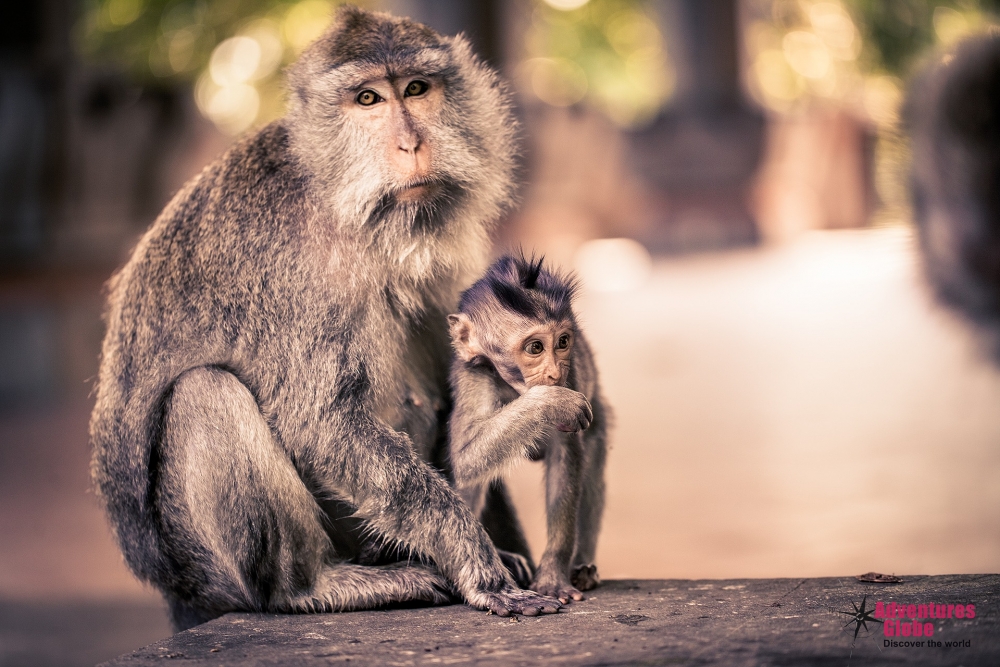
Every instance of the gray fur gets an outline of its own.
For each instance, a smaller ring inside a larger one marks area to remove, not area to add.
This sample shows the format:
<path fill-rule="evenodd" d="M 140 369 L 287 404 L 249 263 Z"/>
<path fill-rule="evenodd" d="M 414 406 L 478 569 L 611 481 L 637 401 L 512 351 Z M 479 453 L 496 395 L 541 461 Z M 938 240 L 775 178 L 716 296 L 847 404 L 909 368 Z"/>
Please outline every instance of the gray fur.
<path fill-rule="evenodd" d="M 503 258 L 462 297 L 460 310 L 473 324 L 482 355 L 465 361 L 459 354 L 453 361 L 450 375 L 454 405 L 449 427 L 450 462 L 457 489 L 476 515 L 483 516 L 490 490 L 510 468 L 527 458 L 545 458 L 547 545 L 529 588 L 565 602 L 582 599 L 580 592 L 598 585 L 599 579 L 593 564 L 604 505 L 604 477 L 608 412 L 600 393 L 592 352 L 570 311 L 574 334 L 570 371 L 565 386 L 530 386 L 521 395 L 501 375 L 517 374 L 516 369 L 502 373 L 503 368 L 517 368 L 498 342 L 516 319 L 544 322 L 552 317 L 539 305 L 537 317 L 502 310 L 499 299 L 468 297 L 490 292 L 485 283 L 511 258 Z M 571 296 L 575 288 L 571 281 L 542 270 L 542 289 L 546 282 Z M 532 286 L 524 300 L 544 303 L 552 299 Z M 555 426 L 573 424 L 577 430 L 570 433 L 560 432 Z M 453 344 L 458 345 L 458 331 L 453 327 Z"/>
<path fill-rule="evenodd" d="M 477 60 L 462 37 L 447 38 L 408 21 L 346 7 L 290 71 L 290 115 L 241 141 L 179 192 L 140 241 L 132 257 L 110 283 L 106 332 L 91 428 L 93 478 L 130 569 L 164 592 L 179 629 L 232 610 L 301 611 L 360 609 L 402 600 L 444 601 L 453 590 L 473 605 L 502 614 L 554 612 L 559 604 L 515 587 L 484 530 L 437 470 L 427 464 L 441 440 L 449 403 L 447 377 L 449 353 L 445 317 L 486 257 L 490 227 L 511 198 L 515 127 L 506 96 L 495 75 Z M 378 209 L 394 185 L 372 146 L 341 116 L 337 105 L 360 64 L 394 75 L 431 69 L 444 83 L 448 107 L 435 126 L 409 118 L 414 133 L 435 143 L 433 175 L 456 188 L 449 205 L 427 212 L 408 205 Z"/>
<path fill-rule="evenodd" d="M 912 85 L 905 113 L 913 144 L 912 187 L 914 210 L 927 273 L 940 298 L 975 322 L 995 360 L 1000 362 L 1000 33 L 994 32 L 962 41 L 946 59 L 939 59 L 922 73 Z"/>

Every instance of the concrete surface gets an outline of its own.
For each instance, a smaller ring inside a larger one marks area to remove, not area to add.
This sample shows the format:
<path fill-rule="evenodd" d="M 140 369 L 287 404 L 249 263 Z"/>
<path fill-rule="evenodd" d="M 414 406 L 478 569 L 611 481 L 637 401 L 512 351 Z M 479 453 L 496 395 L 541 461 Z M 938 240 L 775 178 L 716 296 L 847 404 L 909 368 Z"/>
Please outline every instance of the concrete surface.
<path fill-rule="evenodd" d="M 519 665 L 546 664 L 585 665 L 848 665 L 897 664 L 918 665 L 996 665 L 1000 658 L 1000 575 L 905 577 L 902 584 L 861 584 L 853 578 L 708 580 L 624 580 L 609 582 L 594 591 L 588 600 L 570 605 L 557 616 L 501 618 L 460 605 L 443 607 L 310 615 L 230 614 L 106 664 L 121 667 L 164 665 L 418 665 L 441 664 Z M 975 604 L 975 618 L 934 620 L 933 647 L 923 638 L 899 638 L 921 642 L 921 646 L 886 646 L 882 626 L 869 620 L 855 638 L 854 610 L 863 603 L 870 611 L 877 601 L 920 604 Z"/>

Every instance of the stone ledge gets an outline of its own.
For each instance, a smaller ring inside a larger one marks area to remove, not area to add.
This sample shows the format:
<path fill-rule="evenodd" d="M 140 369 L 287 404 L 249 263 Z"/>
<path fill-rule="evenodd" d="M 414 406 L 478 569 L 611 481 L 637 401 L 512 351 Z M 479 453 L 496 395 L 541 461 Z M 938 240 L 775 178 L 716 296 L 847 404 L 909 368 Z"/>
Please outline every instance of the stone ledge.
<path fill-rule="evenodd" d="M 852 578 L 709 580 L 625 580 L 604 582 L 586 601 L 571 604 L 557 616 L 501 618 L 462 605 L 311 615 L 229 614 L 105 664 L 111 666 L 182 665 L 415 665 L 448 664 L 505 665 L 558 664 L 574 665 L 695 664 L 744 665 L 845 665 L 850 664 L 965 665 L 1000 665 L 1000 575 L 905 576 L 900 584 L 864 584 Z M 918 647 L 886 646 L 881 624 L 868 622 L 855 638 L 851 612 L 864 601 L 868 610 L 878 601 L 904 603 L 975 604 L 975 618 L 926 619 L 934 626 L 933 640 L 943 645 L 928 647 L 926 637 L 898 637 L 893 639 L 922 643 Z"/>

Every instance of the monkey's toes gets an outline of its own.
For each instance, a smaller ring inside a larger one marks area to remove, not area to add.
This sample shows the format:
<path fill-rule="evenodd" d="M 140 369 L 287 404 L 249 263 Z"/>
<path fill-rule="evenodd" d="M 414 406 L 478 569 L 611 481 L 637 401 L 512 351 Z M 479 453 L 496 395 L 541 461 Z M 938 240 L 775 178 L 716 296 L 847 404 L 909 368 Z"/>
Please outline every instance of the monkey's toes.
<path fill-rule="evenodd" d="M 561 577 L 546 578 L 545 576 L 536 578 L 531 587 L 532 589 L 544 595 L 558 599 L 561 604 L 565 605 L 575 601 L 580 601 L 585 599 L 581 591 L 576 588 L 568 581 Z"/>
<path fill-rule="evenodd" d="M 557 613 L 562 605 L 555 599 L 528 590 L 510 589 L 508 591 L 490 594 L 486 603 L 488 609 L 499 616 L 509 616 L 513 614 L 520 614 L 526 616 L 536 616 L 540 614 L 550 614 Z"/>
<path fill-rule="evenodd" d="M 576 588 L 583 591 L 595 588 L 600 584 L 600 578 L 597 572 L 596 564 L 588 564 L 574 567 L 571 576 L 571 581 Z"/>

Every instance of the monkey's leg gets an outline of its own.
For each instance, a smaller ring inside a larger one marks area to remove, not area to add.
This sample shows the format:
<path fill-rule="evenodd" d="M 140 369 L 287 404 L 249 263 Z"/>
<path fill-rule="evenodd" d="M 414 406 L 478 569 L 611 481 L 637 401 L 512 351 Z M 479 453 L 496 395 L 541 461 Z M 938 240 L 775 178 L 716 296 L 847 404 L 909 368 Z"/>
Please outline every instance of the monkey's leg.
<path fill-rule="evenodd" d="M 583 455 L 580 431 L 567 434 L 559 434 L 549 443 L 545 457 L 546 476 L 547 545 L 531 588 L 543 594 L 558 598 L 562 603 L 583 599 L 582 593 L 571 584 L 570 565 L 576 546 L 578 512 L 580 501 Z"/>
<path fill-rule="evenodd" d="M 491 483 L 480 481 L 466 484 L 456 481 L 456 490 L 474 514 L 479 517 L 484 529 L 496 548 L 501 561 L 517 585 L 522 588 L 527 588 L 533 579 L 534 567 L 526 541 L 501 480 L 495 480 Z"/>
<path fill-rule="evenodd" d="M 408 437 L 390 428 L 372 416 L 360 399 L 352 399 L 326 415 L 320 429 L 334 439 L 324 446 L 304 450 L 303 457 L 315 472 L 316 478 L 357 508 L 357 515 L 379 534 L 431 558 L 439 571 L 451 581 L 469 604 L 505 616 L 515 613 L 531 615 L 558 612 L 559 601 L 516 587 L 479 520 L 439 473 L 418 457 Z"/>
<path fill-rule="evenodd" d="M 580 504 L 577 520 L 577 540 L 571 576 L 573 585 L 581 591 L 589 590 L 599 585 L 600 581 L 595 563 L 596 548 L 604 508 L 605 492 L 605 484 L 604 473 L 607 453 L 606 436 L 606 426 L 602 406 L 595 399 L 594 404 L 595 419 L 591 426 L 582 436 L 584 459 L 581 486 Z"/>
<path fill-rule="evenodd" d="M 489 486 L 480 518 L 487 532 L 497 549 L 502 561 L 521 588 L 530 586 L 535 570 L 529 547 L 516 513 L 502 480 L 494 480 Z"/>
<path fill-rule="evenodd" d="M 366 567 L 340 563 L 322 523 L 322 512 L 284 451 L 277 444 L 251 393 L 234 375 L 218 369 L 202 368 L 187 372 L 177 380 L 164 405 L 162 436 L 150 467 L 154 480 L 153 500 L 159 520 L 158 528 L 170 571 L 160 573 L 156 581 L 170 604 L 175 626 L 180 629 L 232 610 L 300 611 L 358 609 L 407 600 L 446 601 L 448 584 L 442 576 L 426 567 Z"/>

